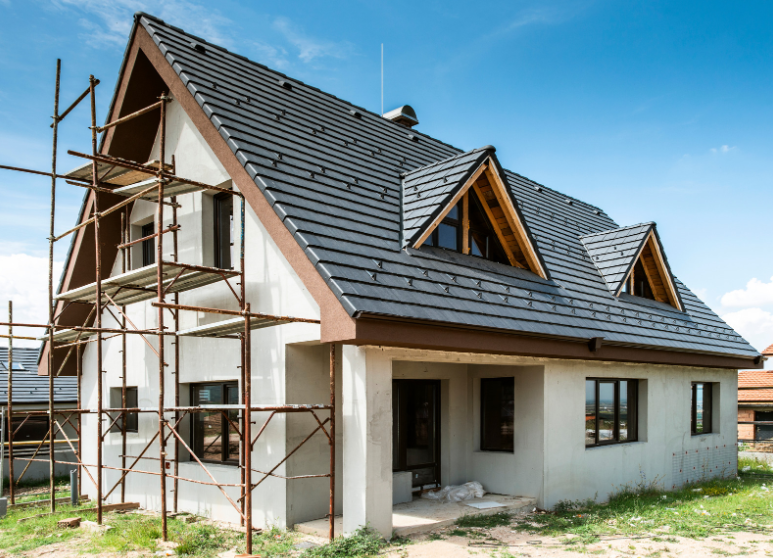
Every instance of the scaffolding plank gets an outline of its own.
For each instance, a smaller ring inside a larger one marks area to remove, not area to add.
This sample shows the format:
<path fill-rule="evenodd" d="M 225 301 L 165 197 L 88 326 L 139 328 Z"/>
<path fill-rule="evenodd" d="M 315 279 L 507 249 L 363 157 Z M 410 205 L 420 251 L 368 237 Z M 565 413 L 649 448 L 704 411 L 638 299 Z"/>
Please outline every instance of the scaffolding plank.
<path fill-rule="evenodd" d="M 183 182 L 172 180 L 164 186 L 164 198 L 203 191 L 204 188 Z M 150 179 L 116 189 L 113 193 L 127 197 L 130 197 L 153 185 L 157 180 L 156 176 Z M 158 197 L 157 191 L 152 191 L 141 198 L 150 201 L 156 201 Z"/>
<path fill-rule="evenodd" d="M 126 186 L 154 177 L 150 173 L 124 168 L 101 161 L 97 163 L 97 171 L 102 183 L 113 184 L 119 186 Z M 67 173 L 65 176 L 72 178 L 92 181 L 92 162 L 89 161 Z M 158 160 L 146 162 L 147 165 L 158 166 Z M 167 164 L 166 167 L 169 171 L 172 167 Z"/>
<path fill-rule="evenodd" d="M 117 304 L 126 305 L 156 298 L 157 294 L 157 264 L 153 264 L 118 275 L 110 277 L 102 281 L 102 291 L 111 297 Z M 196 269 L 191 269 L 169 262 L 163 262 L 163 284 L 168 285 L 173 282 L 167 293 L 183 292 L 238 276 L 238 272 L 231 270 L 218 270 L 214 268 L 205 268 L 200 266 Z M 96 300 L 96 283 L 92 283 L 57 295 L 54 299 L 59 300 L 94 304 Z"/>
<path fill-rule="evenodd" d="M 244 331 L 244 318 L 233 318 L 187 329 L 178 332 L 178 336 L 209 337 L 215 338 L 230 335 L 238 334 Z M 292 320 L 279 320 L 271 318 L 250 317 L 250 329 L 254 330 L 288 323 L 292 323 Z"/>

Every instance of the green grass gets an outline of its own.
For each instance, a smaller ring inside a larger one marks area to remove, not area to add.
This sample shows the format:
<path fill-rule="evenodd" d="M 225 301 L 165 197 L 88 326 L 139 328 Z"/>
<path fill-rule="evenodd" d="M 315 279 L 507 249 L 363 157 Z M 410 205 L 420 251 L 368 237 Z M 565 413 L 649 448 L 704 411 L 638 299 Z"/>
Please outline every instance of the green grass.
<path fill-rule="evenodd" d="M 772 481 L 756 473 L 742 473 L 738 479 L 716 480 L 684 487 L 678 491 L 666 492 L 651 485 L 642 487 L 627 487 L 611 497 L 607 504 L 597 504 L 593 502 L 564 502 L 554 511 L 531 517 L 527 520 L 513 525 L 513 529 L 548 536 L 576 535 L 578 543 L 590 543 L 605 535 L 630 536 L 655 533 L 664 536 L 678 536 L 696 538 L 704 538 L 719 532 L 746 531 L 761 532 L 773 527 L 773 494 L 766 485 Z"/>

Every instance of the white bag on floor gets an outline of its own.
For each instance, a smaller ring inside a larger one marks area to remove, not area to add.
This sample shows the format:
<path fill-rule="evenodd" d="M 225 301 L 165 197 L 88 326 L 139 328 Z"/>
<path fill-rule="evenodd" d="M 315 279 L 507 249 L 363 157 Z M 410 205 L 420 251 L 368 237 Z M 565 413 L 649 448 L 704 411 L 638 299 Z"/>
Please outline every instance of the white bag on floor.
<path fill-rule="evenodd" d="M 480 483 L 476 481 L 472 481 L 458 486 L 446 486 L 439 490 L 423 493 L 421 498 L 450 502 L 458 502 L 468 500 L 475 498 L 479 498 L 485 495 L 485 491 Z"/>

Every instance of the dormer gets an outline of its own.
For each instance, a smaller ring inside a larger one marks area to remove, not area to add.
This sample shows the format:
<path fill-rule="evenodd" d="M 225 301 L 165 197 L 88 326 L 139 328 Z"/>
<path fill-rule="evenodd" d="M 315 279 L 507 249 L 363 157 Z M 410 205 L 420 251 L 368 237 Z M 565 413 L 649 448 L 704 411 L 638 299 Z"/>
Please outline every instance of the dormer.
<path fill-rule="evenodd" d="M 423 246 L 433 246 L 529 270 L 543 278 L 548 279 L 547 270 L 510 189 L 492 146 L 487 146 L 405 173 L 403 181 L 403 246 L 419 249 Z"/>
<path fill-rule="evenodd" d="M 593 262 L 600 272 L 613 296 L 619 296 L 623 293 L 668 304 L 681 311 L 685 309 L 668 263 L 654 223 L 645 223 L 583 236 L 581 239 Z"/>

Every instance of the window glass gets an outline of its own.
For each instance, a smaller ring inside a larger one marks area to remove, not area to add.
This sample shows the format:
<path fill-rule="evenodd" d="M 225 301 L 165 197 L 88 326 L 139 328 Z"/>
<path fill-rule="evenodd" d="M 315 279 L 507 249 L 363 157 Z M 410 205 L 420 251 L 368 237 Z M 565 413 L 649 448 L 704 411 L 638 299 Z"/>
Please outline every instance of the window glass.
<path fill-rule="evenodd" d="M 155 263 L 155 239 L 151 238 L 142 242 L 142 258 L 143 266 L 151 265 Z M 152 222 L 142 226 L 141 231 L 141 238 L 144 238 L 155 233 L 154 223 Z"/>
<path fill-rule="evenodd" d="M 773 439 L 773 424 L 769 425 L 756 425 L 755 429 L 756 431 L 755 440 L 761 441 Z M 756 421 L 773 422 L 773 412 L 767 411 L 754 411 L 754 420 Z"/>
<path fill-rule="evenodd" d="M 585 430 L 586 434 L 585 439 L 587 445 L 595 445 L 596 441 L 596 382 L 592 380 L 586 380 Z"/>
<path fill-rule="evenodd" d="M 134 408 L 138 407 L 138 387 L 126 387 L 126 408 Z M 138 413 L 126 413 L 126 432 L 138 432 Z"/>
<path fill-rule="evenodd" d="M 511 376 L 504 378 L 481 378 L 481 450 L 488 451 L 503 451 L 512 452 L 514 448 L 514 380 Z"/>
<path fill-rule="evenodd" d="M 637 420 L 638 406 L 638 380 L 596 379 L 587 379 L 585 385 L 585 446 L 592 446 L 604 444 L 630 442 L 638 440 L 638 424 Z"/>
<path fill-rule="evenodd" d="M 712 432 L 712 383 L 692 383 L 691 398 L 691 433 L 694 435 L 706 434 Z"/>
<path fill-rule="evenodd" d="M 599 386 L 599 404 L 598 408 L 599 424 L 599 441 L 601 442 L 614 440 L 615 436 L 615 384 L 611 382 L 601 382 Z"/>
<path fill-rule="evenodd" d="M 456 220 L 459 219 L 459 212 L 458 205 L 454 205 L 456 206 L 452 207 L 448 214 L 446 215 L 445 219 L 452 219 Z"/>
<path fill-rule="evenodd" d="M 223 462 L 230 461 L 238 461 L 239 455 L 239 437 L 234 428 L 224 416 L 222 411 L 208 411 L 204 412 L 193 413 L 191 434 L 194 453 L 203 461 Z M 220 405 L 238 402 L 238 388 L 236 383 L 197 384 L 191 387 L 193 405 Z M 239 416 L 238 412 L 226 410 L 229 418 L 236 424 Z"/>
<path fill-rule="evenodd" d="M 233 196 L 226 193 L 219 193 L 214 198 L 215 217 L 214 221 L 215 227 L 215 266 L 224 269 L 233 269 L 233 248 L 234 244 L 233 235 Z"/>
<path fill-rule="evenodd" d="M 457 251 L 459 250 L 458 239 L 458 228 L 459 227 L 442 222 L 438 227 L 438 245 L 439 247 Z"/>

